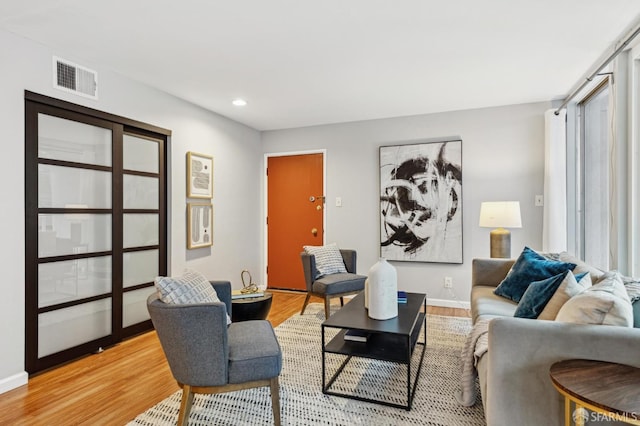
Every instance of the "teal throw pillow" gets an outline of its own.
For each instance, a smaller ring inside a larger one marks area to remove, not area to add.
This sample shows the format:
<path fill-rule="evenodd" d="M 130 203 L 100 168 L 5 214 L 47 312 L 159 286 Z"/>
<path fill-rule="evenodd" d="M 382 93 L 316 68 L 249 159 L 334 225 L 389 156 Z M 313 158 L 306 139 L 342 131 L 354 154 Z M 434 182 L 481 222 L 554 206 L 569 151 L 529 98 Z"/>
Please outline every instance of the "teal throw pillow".
<path fill-rule="evenodd" d="M 640 299 L 632 304 L 634 319 L 634 325 L 633 323 L 634 328 L 640 328 Z"/>
<path fill-rule="evenodd" d="M 567 276 L 571 272 L 568 270 L 564 272 L 544 280 L 534 282 L 529 285 L 521 299 L 515 312 L 514 317 L 528 318 L 533 319 L 538 318 L 546 306 Z M 575 277 L 576 281 L 580 281 L 586 274 L 586 272 Z"/>
<path fill-rule="evenodd" d="M 496 295 L 504 297 L 518 303 L 531 283 L 553 277 L 564 272 L 572 270 L 577 266 L 574 263 L 564 262 L 547 259 L 528 247 L 525 247 L 508 274 L 494 292 Z"/>

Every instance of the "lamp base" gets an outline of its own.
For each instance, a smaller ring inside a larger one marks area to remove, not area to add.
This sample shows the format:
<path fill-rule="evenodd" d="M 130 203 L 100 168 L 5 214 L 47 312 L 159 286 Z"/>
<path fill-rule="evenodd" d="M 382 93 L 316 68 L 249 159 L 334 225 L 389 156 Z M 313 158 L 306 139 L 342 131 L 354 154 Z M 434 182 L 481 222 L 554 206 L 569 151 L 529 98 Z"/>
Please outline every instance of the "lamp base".
<path fill-rule="evenodd" d="M 506 229 L 502 228 L 498 228 L 490 231 L 490 254 L 491 258 L 511 258 L 511 251 L 510 232 Z"/>

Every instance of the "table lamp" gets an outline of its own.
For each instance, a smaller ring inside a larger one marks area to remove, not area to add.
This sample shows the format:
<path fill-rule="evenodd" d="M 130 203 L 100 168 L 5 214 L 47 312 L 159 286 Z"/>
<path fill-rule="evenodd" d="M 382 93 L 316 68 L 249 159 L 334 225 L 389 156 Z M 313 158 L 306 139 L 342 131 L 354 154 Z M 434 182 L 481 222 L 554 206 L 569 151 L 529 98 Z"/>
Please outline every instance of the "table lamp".
<path fill-rule="evenodd" d="M 490 253 L 492 258 L 511 258 L 511 252 L 510 231 L 504 228 L 522 228 L 521 221 L 520 206 L 518 201 L 505 201 L 501 202 L 482 202 L 481 205 L 479 227 L 497 228 L 490 231 Z"/>

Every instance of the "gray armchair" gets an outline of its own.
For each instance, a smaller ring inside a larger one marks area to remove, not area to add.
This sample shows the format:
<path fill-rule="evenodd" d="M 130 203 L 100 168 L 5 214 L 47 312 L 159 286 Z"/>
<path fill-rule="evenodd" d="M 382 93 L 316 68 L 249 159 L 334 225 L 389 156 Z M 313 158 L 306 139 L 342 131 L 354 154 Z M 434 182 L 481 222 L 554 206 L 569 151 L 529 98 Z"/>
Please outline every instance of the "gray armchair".
<path fill-rule="evenodd" d="M 231 313 L 231 284 L 227 281 L 212 281 L 221 303 L 188 304 L 166 304 L 159 299 L 155 293 L 148 297 L 147 306 L 172 373 L 183 392 L 178 421 L 179 426 L 186 425 L 195 393 L 214 394 L 265 386 L 270 386 L 274 421 L 275 425 L 280 425 L 280 409 L 278 377 L 282 366 L 282 357 L 281 350 L 272 327 L 268 321 L 262 320 L 233 323 L 227 326 L 227 312 Z"/>
<path fill-rule="evenodd" d="M 317 279 L 315 278 L 317 274 L 315 256 L 302 252 L 301 257 L 306 285 L 307 290 L 307 294 L 300 314 L 303 315 L 311 296 L 320 297 L 324 299 L 325 313 L 325 319 L 330 316 L 330 298 L 340 297 L 341 307 L 344 303 L 343 296 L 355 294 L 363 290 L 366 276 L 356 274 L 357 254 L 355 250 L 345 249 L 340 249 L 347 272 L 328 275 L 323 276 Z"/>

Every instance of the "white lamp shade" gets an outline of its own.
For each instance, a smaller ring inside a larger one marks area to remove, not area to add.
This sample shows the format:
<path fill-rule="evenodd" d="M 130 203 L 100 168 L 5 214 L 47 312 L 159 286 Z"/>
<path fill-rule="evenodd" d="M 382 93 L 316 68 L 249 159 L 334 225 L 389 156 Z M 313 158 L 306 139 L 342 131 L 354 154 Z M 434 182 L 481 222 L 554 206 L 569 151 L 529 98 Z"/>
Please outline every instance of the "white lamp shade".
<path fill-rule="evenodd" d="M 482 202 L 480 212 L 480 227 L 499 228 L 522 228 L 521 220 L 520 206 L 518 201 L 503 201 L 501 202 Z"/>

